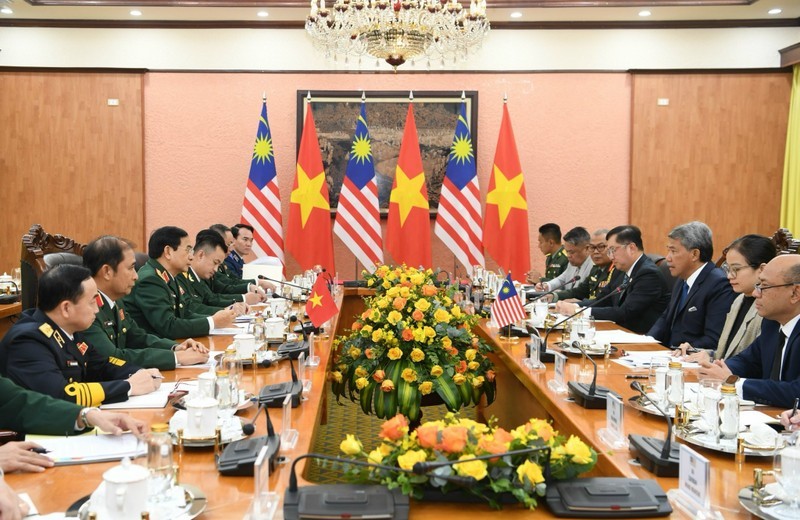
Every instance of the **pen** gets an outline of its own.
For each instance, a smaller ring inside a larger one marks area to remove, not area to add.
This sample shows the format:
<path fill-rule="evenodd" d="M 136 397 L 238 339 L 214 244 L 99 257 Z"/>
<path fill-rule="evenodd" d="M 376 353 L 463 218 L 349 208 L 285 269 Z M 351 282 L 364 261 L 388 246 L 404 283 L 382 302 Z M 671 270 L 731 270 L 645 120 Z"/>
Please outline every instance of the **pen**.
<path fill-rule="evenodd" d="M 794 405 L 790 417 L 794 417 L 797 413 L 798 408 L 798 404 L 800 404 L 800 398 L 796 398 L 794 402 Z"/>
<path fill-rule="evenodd" d="M 33 447 L 35 448 L 30 448 L 29 452 L 30 451 L 39 454 L 45 454 L 50 453 L 50 450 L 48 450 L 44 448 L 38 447 Z"/>
<path fill-rule="evenodd" d="M 647 375 L 632 375 L 630 374 L 625 376 L 626 379 L 647 379 L 650 377 Z"/>
<path fill-rule="evenodd" d="M 164 379 L 164 376 L 162 375 L 152 375 L 150 376 L 154 379 Z"/>

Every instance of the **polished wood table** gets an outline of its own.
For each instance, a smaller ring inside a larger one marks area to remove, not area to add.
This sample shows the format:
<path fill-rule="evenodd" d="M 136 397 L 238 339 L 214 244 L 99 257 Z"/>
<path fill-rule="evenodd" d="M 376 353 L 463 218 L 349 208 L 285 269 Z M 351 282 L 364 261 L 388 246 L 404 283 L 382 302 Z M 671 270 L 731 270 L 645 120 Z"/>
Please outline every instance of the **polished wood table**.
<path fill-rule="evenodd" d="M 15 317 L 22 312 L 21 302 L 17 302 L 12 304 L 0 304 L 0 340 L 15 322 Z"/>
<path fill-rule="evenodd" d="M 496 402 L 481 410 L 485 416 L 495 415 L 503 426 L 514 427 L 533 417 L 550 418 L 563 434 L 576 434 L 592 445 L 599 454 L 598 463 L 592 474 L 648 479 L 654 476 L 632 464 L 628 450 L 613 450 L 602 443 L 596 431 L 605 426 L 605 410 L 585 410 L 548 388 L 546 381 L 554 376 L 552 364 L 543 371 L 530 371 L 520 363 L 524 353 L 524 342 L 511 344 L 500 341 L 496 332 L 483 323 L 477 331 L 496 346 L 498 397 Z M 180 481 L 200 487 L 208 495 L 208 507 L 202 518 L 216 519 L 243 518 L 253 498 L 253 479 L 246 477 L 223 477 L 216 470 L 211 449 L 185 449 L 180 461 Z M 53 468 L 39 474 L 12 474 L 5 477 L 17 492 L 28 492 L 42 513 L 64 511 L 70 504 L 93 491 L 102 480 L 102 473 L 116 463 L 102 463 Z M 749 459 L 738 465 L 733 456 L 699 449 L 712 463 L 713 506 L 721 511 L 726 518 L 750 518 L 738 504 L 737 495 L 741 488 L 752 483 L 753 468 L 772 465 L 769 459 Z M 320 366 L 311 372 L 313 387 L 308 399 L 292 412 L 293 426 L 301 432 L 296 447 L 282 454 L 290 459 L 310 451 L 326 410 L 325 368 L 330 360 L 331 340 L 318 341 L 317 353 L 321 359 Z M 667 427 L 662 418 L 647 415 L 625 406 L 625 431 L 663 438 Z M 616 363 L 600 360 L 597 383 L 610 388 L 626 399 L 633 394 L 624 375 L 632 371 Z M 359 314 L 363 308 L 362 296 L 370 293 L 363 289 L 345 289 L 340 315 L 333 320 L 333 329 L 338 334 L 347 332 L 355 314 Z M 289 365 L 283 361 L 278 368 L 245 371 L 244 385 L 247 390 L 259 390 L 263 385 L 289 380 Z M 415 519 L 438 519 L 448 515 L 463 515 L 463 505 L 414 501 L 410 516 Z M 174 411 L 170 408 L 159 410 L 135 410 L 131 414 L 150 422 L 167 422 Z M 271 477 L 271 486 L 281 494 L 288 482 L 289 466 L 280 465 Z M 499 514 L 486 506 L 470 504 L 469 518 L 494 518 Z M 230 337 L 205 337 L 204 342 L 215 351 L 221 351 L 230 343 Z M 501 513 L 507 518 L 529 519 L 532 513 L 519 507 L 508 507 Z M 575 379 L 580 376 L 581 358 L 570 357 L 567 366 L 567 379 Z M 164 374 L 171 379 L 196 376 L 198 369 L 182 368 Z M 659 478 L 658 483 L 666 490 L 677 487 L 677 478 Z M 280 409 L 271 409 L 271 416 L 276 428 L 281 429 Z M 266 429 L 262 416 L 257 422 L 255 435 L 265 435 Z M 536 517 L 553 518 L 543 505 L 536 512 Z M 654 349 L 653 345 L 625 345 L 624 349 Z M 256 411 L 254 406 L 240 414 L 251 419 Z M 298 464 L 302 475 L 305 460 Z M 672 518 L 684 518 L 677 511 Z"/>

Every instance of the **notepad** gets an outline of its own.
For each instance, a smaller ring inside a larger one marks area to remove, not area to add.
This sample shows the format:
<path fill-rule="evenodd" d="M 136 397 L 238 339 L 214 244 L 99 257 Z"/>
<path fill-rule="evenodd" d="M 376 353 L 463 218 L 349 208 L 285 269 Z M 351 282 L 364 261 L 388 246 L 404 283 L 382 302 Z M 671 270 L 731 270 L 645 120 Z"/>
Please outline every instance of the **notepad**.
<path fill-rule="evenodd" d="M 133 434 L 127 433 L 119 436 L 109 435 L 87 435 L 67 437 L 37 437 L 36 442 L 50 452 L 45 455 L 53 460 L 56 466 L 120 460 L 125 457 L 133 458 L 145 455 L 147 451 L 146 443 L 139 441 Z"/>

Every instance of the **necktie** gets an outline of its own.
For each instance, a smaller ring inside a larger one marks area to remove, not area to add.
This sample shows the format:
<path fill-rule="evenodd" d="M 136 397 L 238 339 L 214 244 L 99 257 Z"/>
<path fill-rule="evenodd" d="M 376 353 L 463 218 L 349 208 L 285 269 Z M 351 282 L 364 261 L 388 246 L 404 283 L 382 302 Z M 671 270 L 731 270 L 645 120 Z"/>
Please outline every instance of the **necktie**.
<path fill-rule="evenodd" d="M 773 360 L 773 364 L 770 376 L 770 379 L 777 381 L 781 380 L 781 368 L 786 340 L 786 335 L 780 330 L 779 335 L 778 343 L 775 356 Z"/>
<path fill-rule="evenodd" d="M 688 297 L 689 289 L 689 288 L 688 284 L 684 281 L 682 285 L 682 287 L 681 292 L 682 290 L 681 296 L 679 301 L 678 310 L 682 309 L 685 304 Z"/>

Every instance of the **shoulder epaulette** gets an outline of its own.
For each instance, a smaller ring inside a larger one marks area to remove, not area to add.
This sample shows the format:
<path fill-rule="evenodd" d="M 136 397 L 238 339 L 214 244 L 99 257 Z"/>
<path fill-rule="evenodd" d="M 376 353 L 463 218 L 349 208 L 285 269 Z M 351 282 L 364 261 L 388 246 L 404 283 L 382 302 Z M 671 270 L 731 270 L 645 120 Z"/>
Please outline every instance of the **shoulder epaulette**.
<path fill-rule="evenodd" d="M 42 323 L 39 327 L 39 329 L 45 336 L 49 338 L 53 335 L 54 331 L 52 327 L 49 323 Z"/>

